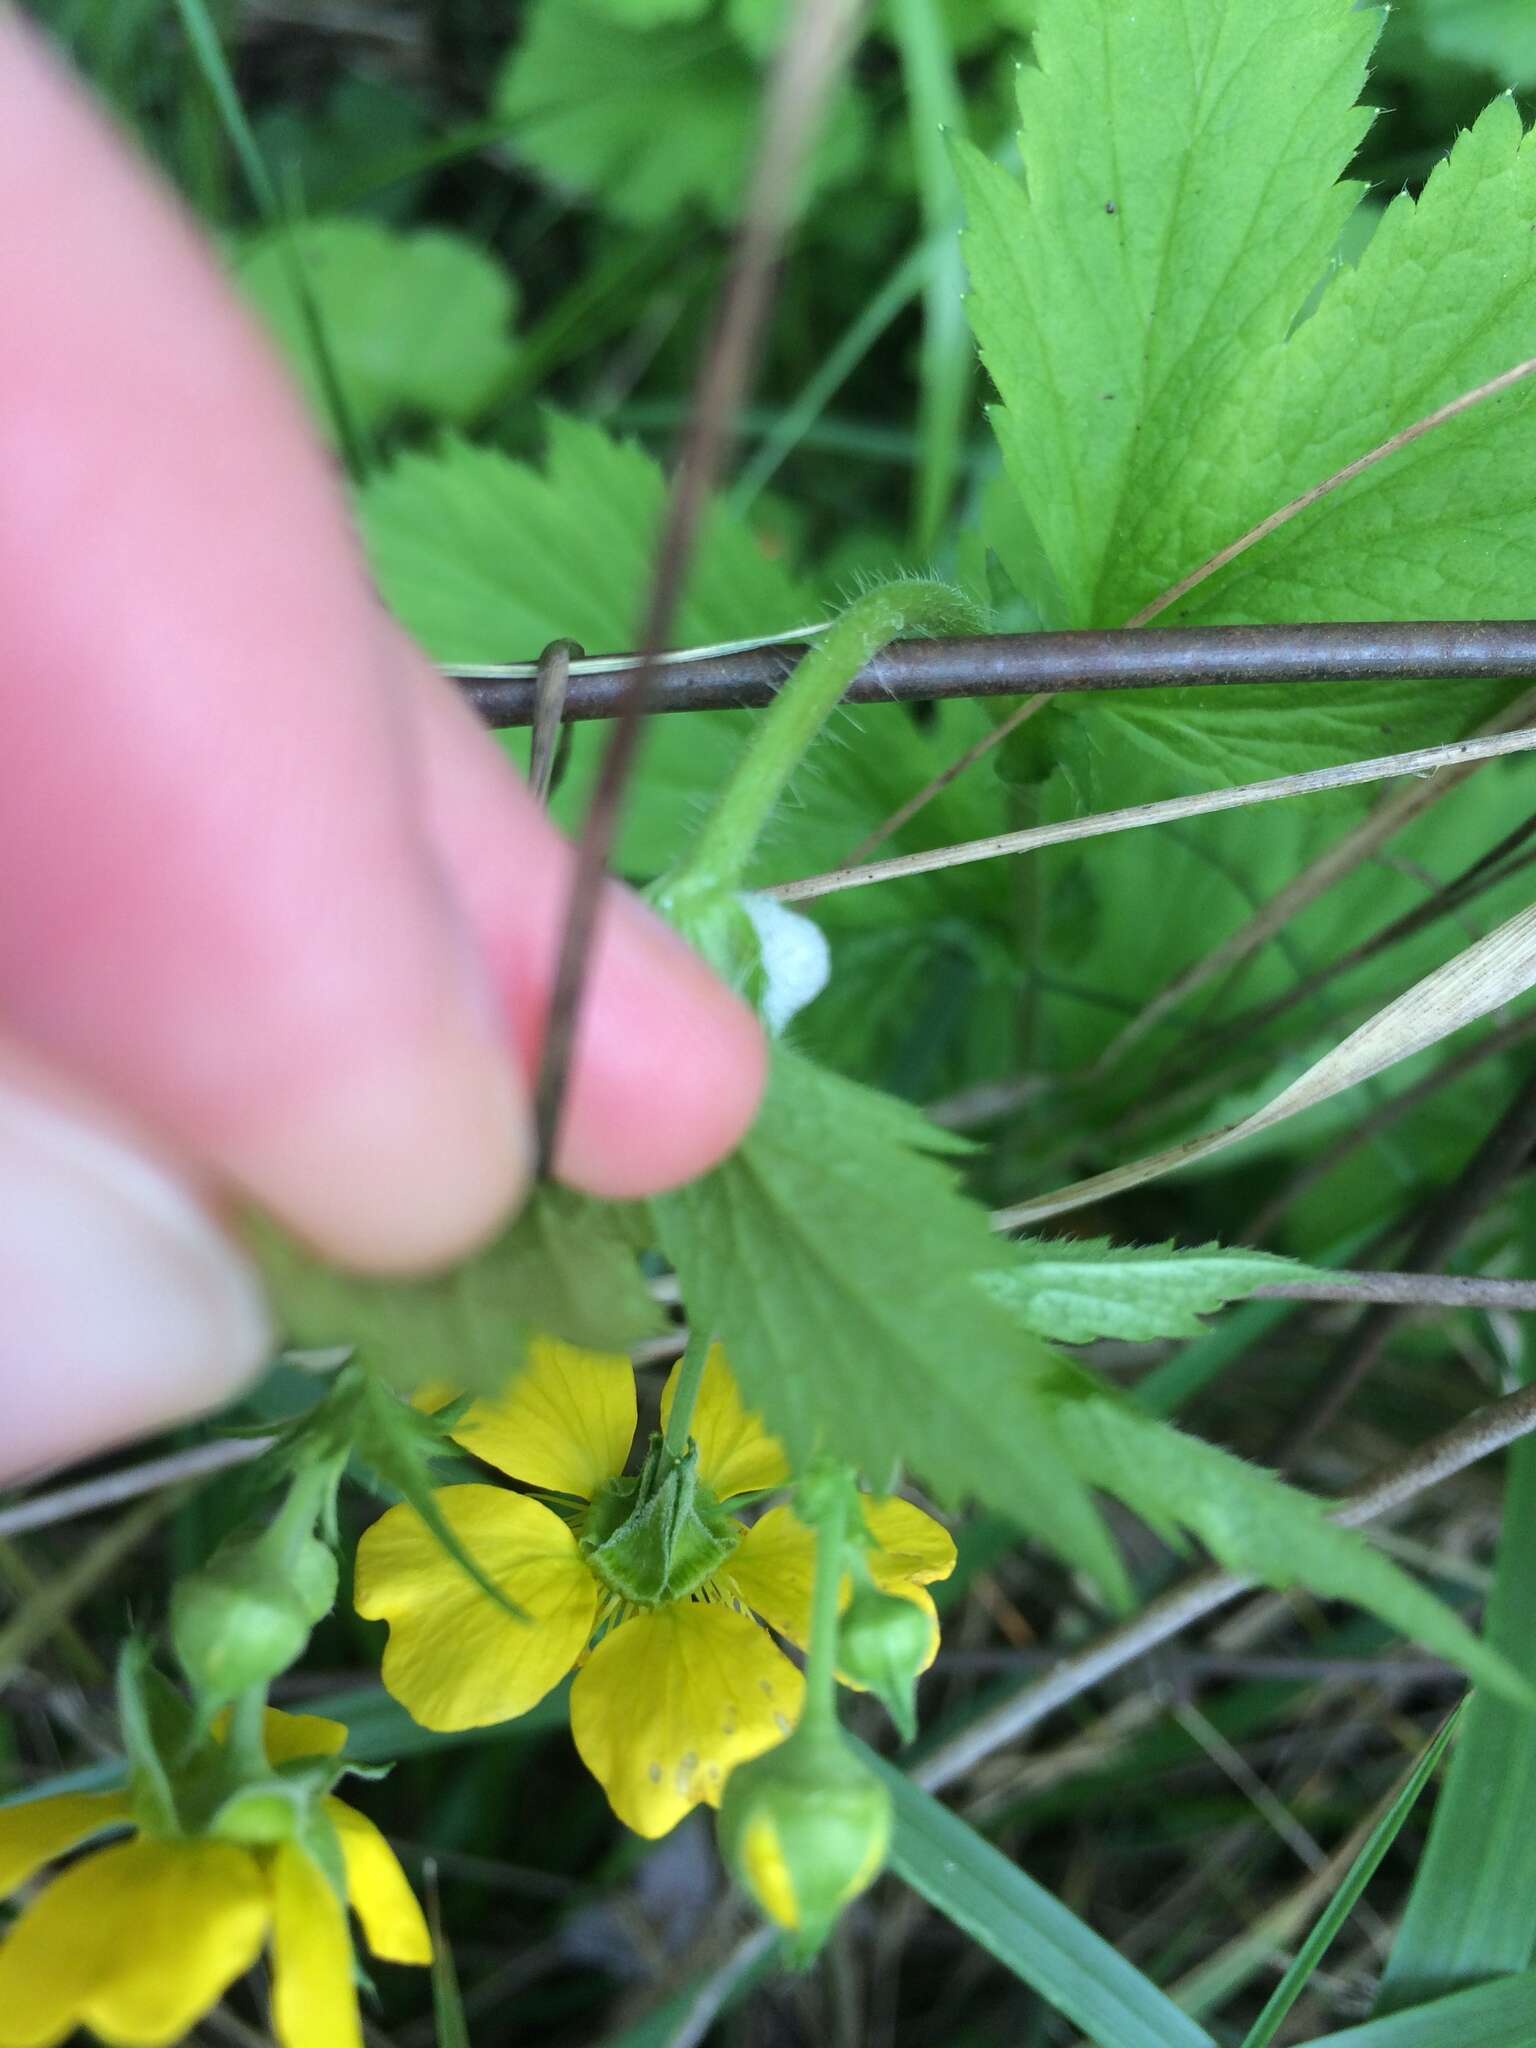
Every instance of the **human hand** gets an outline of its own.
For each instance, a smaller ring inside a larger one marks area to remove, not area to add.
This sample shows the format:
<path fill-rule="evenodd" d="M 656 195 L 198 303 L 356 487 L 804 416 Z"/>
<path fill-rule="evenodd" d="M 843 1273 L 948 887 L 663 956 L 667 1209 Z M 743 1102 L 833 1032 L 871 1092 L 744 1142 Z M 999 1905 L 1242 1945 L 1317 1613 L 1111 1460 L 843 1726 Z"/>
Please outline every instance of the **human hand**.
<path fill-rule="evenodd" d="M 261 1203 L 330 1257 L 366 1270 L 427 1270 L 487 1236 L 526 1190 L 532 1153 L 528 1102 L 567 887 L 569 851 L 457 697 L 383 614 L 369 588 L 336 486 L 276 368 L 185 223 L 9 11 L 0 29 L 0 675 L 0 1477 L 31 1470 L 226 1400 L 267 1356 L 271 1333 L 252 1273 L 215 1218 L 237 1198 Z M 556 1162 L 561 1177 L 598 1195 L 636 1196 L 698 1173 L 741 1134 L 761 1088 L 763 1053 L 756 1021 L 642 905 L 615 886 L 601 925 Z"/>

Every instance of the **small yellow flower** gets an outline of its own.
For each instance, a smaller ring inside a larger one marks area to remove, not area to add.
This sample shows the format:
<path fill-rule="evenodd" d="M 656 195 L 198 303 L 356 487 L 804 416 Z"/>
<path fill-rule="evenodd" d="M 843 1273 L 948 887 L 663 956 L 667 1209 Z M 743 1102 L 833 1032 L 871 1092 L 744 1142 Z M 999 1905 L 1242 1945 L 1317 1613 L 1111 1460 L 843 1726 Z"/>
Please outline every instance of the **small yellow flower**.
<path fill-rule="evenodd" d="M 802 1645 L 809 1617 L 816 1538 L 784 1505 L 747 1527 L 725 1511 L 744 1497 L 783 1485 L 790 1475 L 782 1448 L 743 1403 L 718 1346 L 709 1354 L 693 1417 L 700 1507 L 719 1548 L 698 1579 L 652 1604 L 638 1604 L 608 1578 L 593 1546 L 619 1510 L 638 1414 L 630 1360 L 540 1339 L 506 1396 L 473 1404 L 452 1434 L 476 1456 L 550 1500 L 484 1483 L 439 1489 L 436 1503 L 470 1555 L 529 1619 L 514 1620 L 474 1586 L 407 1505 L 393 1507 L 365 1534 L 356 1559 L 358 1613 L 391 1624 L 382 1670 L 386 1687 L 425 1727 L 454 1731 L 527 1713 L 574 1666 L 570 1722 L 576 1746 L 621 1820 L 643 1836 L 660 1837 L 700 1801 L 718 1805 L 730 1769 L 781 1741 L 795 1723 L 804 1689 L 801 1674 L 754 1617 Z M 870 1497 L 863 1502 L 875 1583 L 924 1607 L 938 1640 L 937 1616 L 924 1586 L 954 1568 L 954 1542 L 934 1519 L 900 1499 Z M 678 1376 L 674 1370 L 661 1401 L 665 1422 Z"/>
<path fill-rule="evenodd" d="M 363 2048 L 345 1910 L 318 1865 L 292 1841 L 256 1848 L 210 1837 L 156 1838 L 138 1832 L 127 1793 L 63 1794 L 0 1810 L 0 1896 L 14 1891 L 52 1860 L 110 1830 L 135 1830 L 75 1862 L 47 1885 L 0 1945 L 0 2048 L 50 2048 L 84 2026 L 121 2048 L 150 2048 L 179 2041 L 271 1944 L 274 1976 L 273 2025 L 282 2048 Z M 332 1796 L 321 1803 L 341 1845 L 348 1895 L 373 1953 L 386 1960 L 426 1965 L 432 1954 L 422 1912 L 388 1843 L 370 1821 Z M 347 1731 L 330 1720 L 267 1712 L 266 1751 L 272 1764 L 339 1753 Z"/>

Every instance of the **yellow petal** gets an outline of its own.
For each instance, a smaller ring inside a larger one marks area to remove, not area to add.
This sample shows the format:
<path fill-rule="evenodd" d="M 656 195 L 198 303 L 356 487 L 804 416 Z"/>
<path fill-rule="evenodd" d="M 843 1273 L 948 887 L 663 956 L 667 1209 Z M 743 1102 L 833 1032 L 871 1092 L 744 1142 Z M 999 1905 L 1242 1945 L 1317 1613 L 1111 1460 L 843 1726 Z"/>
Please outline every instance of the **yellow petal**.
<path fill-rule="evenodd" d="M 628 1357 L 588 1351 L 541 1337 L 530 1344 L 527 1362 L 501 1397 L 474 1402 L 452 1434 L 465 1448 L 511 1477 L 538 1488 L 590 1499 L 604 1481 L 622 1471 L 633 1440 L 637 1415 L 634 1370 Z"/>
<path fill-rule="evenodd" d="M 88 1856 L 55 1879 L 22 1916 L 0 1950 L 0 2041 L 8 2048 L 43 2048 L 83 2025 L 125 2048 L 152 2048 L 178 2041 L 260 1955 L 270 1919 L 267 1889 L 254 1855 L 234 1845 L 209 1841 L 133 1841 Z"/>
<path fill-rule="evenodd" d="M 816 1537 L 787 1504 L 767 1511 L 745 1534 L 726 1568 L 739 1597 L 777 1631 L 796 1644 L 803 1645 L 809 1624 Z M 930 1598 L 920 1590 L 924 1584 L 946 1577 L 953 1570 L 956 1553 L 952 1537 L 933 1517 L 898 1497 L 865 1496 L 861 1503 L 873 1544 L 866 1555 L 871 1577 L 881 1590 L 908 1598 L 928 1612 L 935 1626 L 928 1663 L 938 1648 L 937 1615 Z M 840 1606 L 851 1598 L 851 1581 L 845 1576 L 840 1594 Z"/>
<path fill-rule="evenodd" d="M 0 1898 L 10 1893 L 45 1864 L 99 1832 L 131 1820 L 131 1809 L 125 1792 L 87 1794 L 61 1794 L 0 1808 Z"/>
<path fill-rule="evenodd" d="M 722 1502 L 740 1494 L 782 1486 L 789 1478 L 789 1467 L 784 1451 L 756 1413 L 745 1408 L 721 1346 L 712 1345 L 703 1371 L 690 1431 L 699 1449 L 699 1477 Z M 681 1360 L 669 1375 L 660 1403 L 664 1428 L 670 1416 Z"/>
<path fill-rule="evenodd" d="M 306 1714 L 293 1714 L 269 1707 L 264 1711 L 263 1728 L 264 1745 L 269 1762 L 274 1765 L 305 1758 L 339 1755 L 346 1745 L 347 1730 L 343 1724 L 324 1717 Z"/>
<path fill-rule="evenodd" d="M 507 1720 L 528 1711 L 571 1668 L 592 1633 L 597 1589 L 568 1527 L 544 1504 L 495 1486 L 467 1485 L 439 1489 L 434 1498 L 468 1553 L 530 1618 L 520 1623 L 495 1605 L 441 1548 L 414 1510 L 404 1504 L 392 1508 L 364 1534 L 357 1551 L 354 1602 L 359 1614 L 391 1624 L 381 1672 L 386 1687 L 423 1726 L 445 1731 Z"/>
<path fill-rule="evenodd" d="M 952 1536 L 934 1517 L 897 1496 L 868 1496 L 863 1501 L 865 1522 L 876 1544 L 868 1558 L 872 1577 L 883 1590 L 900 1592 L 903 1584 L 922 1585 L 947 1578 L 954 1569 L 957 1551 Z"/>
<path fill-rule="evenodd" d="M 353 1951 L 344 1909 L 318 1865 L 293 1842 L 284 1842 L 275 1850 L 270 1867 L 273 1910 L 273 2029 L 281 2048 L 363 2048 L 353 1969 Z"/>
<path fill-rule="evenodd" d="M 263 1715 L 263 1740 L 268 1761 L 275 1765 L 303 1758 L 338 1755 L 345 1746 L 347 1731 L 343 1724 L 318 1716 L 288 1713 L 268 1706 Z M 213 1734 L 220 1742 L 225 1738 L 231 1711 L 226 1708 L 216 1714 L 211 1725 Z"/>
<path fill-rule="evenodd" d="M 326 1814 L 336 1831 L 344 1857 L 348 1898 L 362 1925 L 371 1953 L 385 1960 L 411 1964 L 430 1964 L 432 1957 L 431 1939 L 423 1912 L 388 1841 L 369 1818 L 334 1797 L 324 1800 Z"/>
<path fill-rule="evenodd" d="M 571 1726 L 578 1753 L 603 1786 L 617 1817 L 642 1836 L 662 1836 L 700 1801 L 717 1806 L 730 1769 L 781 1741 L 797 1719 L 803 1695 L 803 1677 L 751 1618 L 717 1603 L 681 1602 L 637 1615 L 606 1635 L 578 1674 L 571 1692 Z"/>
<path fill-rule="evenodd" d="M 742 1601 L 789 1640 L 803 1646 L 809 1624 L 815 1560 L 815 1536 L 787 1504 L 769 1510 L 747 1530 L 724 1570 Z"/>

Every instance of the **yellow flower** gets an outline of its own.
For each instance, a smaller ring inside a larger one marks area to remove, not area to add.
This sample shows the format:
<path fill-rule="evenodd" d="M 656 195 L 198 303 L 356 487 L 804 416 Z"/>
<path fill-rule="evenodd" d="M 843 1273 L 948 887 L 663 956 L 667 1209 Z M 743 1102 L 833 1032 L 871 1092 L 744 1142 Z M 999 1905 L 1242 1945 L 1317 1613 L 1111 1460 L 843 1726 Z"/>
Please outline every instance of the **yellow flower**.
<path fill-rule="evenodd" d="M 540 1339 L 506 1396 L 473 1404 L 452 1434 L 476 1456 L 550 1500 L 486 1484 L 457 1484 L 435 1493 L 442 1514 L 477 1564 L 528 1618 L 521 1623 L 498 1607 L 451 1560 L 408 1505 L 393 1507 L 365 1535 L 358 1550 L 355 1598 L 359 1613 L 391 1624 L 382 1670 L 386 1687 L 425 1727 L 454 1731 L 527 1713 L 574 1666 L 570 1722 L 576 1746 L 621 1820 L 643 1836 L 661 1836 L 699 1802 L 718 1805 L 730 1769 L 781 1741 L 796 1721 L 803 1692 L 802 1676 L 753 1615 L 795 1643 L 803 1643 L 809 1616 L 815 1538 L 783 1505 L 746 1527 L 728 1511 L 733 1502 L 787 1483 L 785 1453 L 741 1399 L 718 1346 L 706 1364 L 691 1425 L 698 1454 L 696 1577 L 669 1581 L 665 1598 L 641 1602 L 599 1551 L 635 1485 L 622 1477 L 638 1421 L 630 1360 Z M 920 1604 L 938 1626 L 926 1583 L 948 1575 L 956 1553 L 945 1529 L 899 1498 L 869 1498 L 863 1502 L 876 1584 Z M 674 1370 L 661 1401 L 666 1421 L 678 1375 Z"/>
<path fill-rule="evenodd" d="M 211 1837 L 161 1838 L 138 1833 L 127 1793 L 60 1795 L 0 1810 L 0 1896 L 12 1892 L 54 1859 L 110 1830 L 134 1829 L 128 1838 L 97 1848 L 52 1879 L 0 1945 L 0 2048 L 50 2048 L 83 2026 L 122 2048 L 150 2048 L 179 2041 L 271 1944 L 273 1964 L 273 2025 L 282 2048 L 362 2048 L 346 1912 L 318 1864 L 292 1841 L 256 1848 Z M 364 1816 L 329 1796 L 321 1802 L 341 1846 L 348 1895 L 374 1955 L 402 1963 L 427 1964 L 431 1940 L 418 1904 L 385 1838 Z M 345 1743 L 346 1729 L 326 1719 L 267 1712 L 264 1737 L 270 1763 L 337 1754 Z"/>

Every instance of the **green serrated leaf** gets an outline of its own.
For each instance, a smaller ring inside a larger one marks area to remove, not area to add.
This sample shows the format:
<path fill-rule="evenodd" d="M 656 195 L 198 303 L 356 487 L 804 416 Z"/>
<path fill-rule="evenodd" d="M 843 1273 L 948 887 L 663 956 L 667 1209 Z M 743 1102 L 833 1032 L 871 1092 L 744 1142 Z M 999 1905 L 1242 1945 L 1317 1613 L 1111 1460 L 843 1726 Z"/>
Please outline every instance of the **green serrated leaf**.
<path fill-rule="evenodd" d="M 430 451 L 403 455 L 361 490 L 359 516 L 372 567 L 388 602 L 423 645 L 443 662 L 530 659 L 552 638 L 573 637 L 594 655 L 632 646 L 654 561 L 668 487 L 661 466 L 636 444 L 616 439 L 599 426 L 549 412 L 543 461 L 538 466 L 447 436 Z M 716 505 L 705 518 L 675 628 L 679 644 L 704 644 L 789 629 L 818 617 L 816 599 L 764 550 L 746 523 Z M 700 721 L 658 720 L 659 728 Z"/>
<path fill-rule="evenodd" d="M 618 1351 L 665 1328 L 666 1319 L 641 1276 L 635 1256 L 651 1239 L 643 1207 L 601 1202 L 566 1188 L 548 1185 L 539 1188 L 498 1248 L 499 1280 L 525 1326 L 593 1350 Z"/>
<path fill-rule="evenodd" d="M 637 1272 L 630 1220 L 624 1211 L 565 1190 L 541 1187 L 499 1238 L 449 1272 L 417 1281 L 349 1275 L 325 1264 L 263 1218 L 250 1219 L 246 1233 L 273 1302 L 284 1341 L 291 1349 L 350 1347 L 369 1370 L 406 1394 L 431 1381 L 475 1392 L 496 1392 L 523 1361 L 528 1335 L 536 1331 L 599 1349 L 620 1350 L 659 1328 L 658 1313 Z"/>
<path fill-rule="evenodd" d="M 964 149 L 972 322 L 1005 408 L 995 422 L 1011 476 L 1027 506 L 1075 625 L 1117 622 L 1155 575 L 1132 541 L 1154 498 L 1193 501 L 1195 486 L 1184 481 L 1189 441 L 1204 413 L 1246 376 L 1264 341 L 1279 341 L 1326 263 L 1359 189 L 1336 184 L 1370 120 L 1355 104 L 1379 21 L 1347 0 L 1146 0 L 1134 7 L 1041 0 L 1034 40 L 1035 65 L 1019 72 L 1022 179 Z"/>
<path fill-rule="evenodd" d="M 475 418 L 507 374 L 515 353 L 509 332 L 517 295 L 503 270 L 464 239 L 435 229 L 402 233 L 370 219 L 317 218 L 281 228 L 252 242 L 235 261 L 236 282 L 280 344 L 321 425 L 329 425 L 324 391 L 295 281 L 296 270 L 310 293 L 350 416 L 368 432 L 402 412 L 458 424 Z"/>
<path fill-rule="evenodd" d="M 1023 181 L 966 154 L 973 322 L 1004 403 L 995 421 L 1013 487 L 1076 624 L 1116 624 L 1284 504 L 1429 412 L 1529 354 L 1525 306 L 1536 269 L 1536 160 L 1511 103 L 1497 102 L 1432 173 L 1419 200 L 1395 199 L 1356 265 L 1331 256 L 1361 188 L 1336 182 L 1369 117 L 1354 102 L 1379 16 L 1341 0 L 1153 0 L 1132 10 L 1043 0 L 1036 46 L 1039 68 L 1021 73 Z M 1170 621 L 1519 615 L 1529 608 L 1534 510 L 1518 484 L 1536 435 L 1536 395 L 1524 386 L 1384 462 L 1283 527 L 1161 616 Z M 1456 691 L 1400 683 L 1348 691 L 1154 692 L 1094 709 L 1094 717 L 1208 781 L 1377 751 L 1385 728 L 1397 746 L 1466 728 L 1506 699 L 1501 684 Z M 1316 311 L 1297 317 L 1327 275 Z"/>
<path fill-rule="evenodd" d="M 1015 1240 L 1016 1262 L 983 1277 L 986 1293 L 1009 1308 L 1036 1335 L 1069 1343 L 1087 1343 L 1100 1336 L 1132 1341 L 1201 1334 L 1200 1318 L 1271 1280 L 1306 1278 L 1310 1270 L 1278 1255 L 1211 1244 L 1197 1248 L 1117 1246 L 1107 1238 L 1088 1239 Z"/>
<path fill-rule="evenodd" d="M 660 20 L 664 0 L 626 0 L 621 21 L 606 0 L 538 0 L 495 90 L 495 112 L 508 123 L 510 144 L 522 159 L 560 186 L 597 199 L 618 218 L 641 225 L 656 224 L 681 208 L 696 207 L 725 222 L 734 218 L 758 124 L 763 80 L 759 68 L 716 22 L 682 20 L 679 0 L 666 7 L 673 19 Z M 845 94 L 825 128 L 809 174 L 815 183 L 834 183 L 853 172 L 864 153 L 864 128 L 855 98 Z"/>
<path fill-rule="evenodd" d="M 1296 1585 L 1364 1607 L 1527 1709 L 1536 1695 L 1498 1649 L 1479 1639 L 1452 1611 L 1355 1531 L 1328 1520 L 1327 1503 L 1287 1485 L 1273 1475 L 1221 1449 L 1160 1422 L 1065 1358 L 1056 1359 L 1054 1433 L 1079 1480 L 1121 1499 L 1167 1540 L 1178 1544 L 1181 1529 L 1192 1533 L 1230 1570 L 1278 1589 Z"/>
<path fill-rule="evenodd" d="M 713 1173 L 653 1205 L 663 1245 L 676 1266 L 691 1320 L 722 1339 L 746 1395 L 801 1465 L 822 1449 L 856 1464 L 878 1485 L 907 1457 L 942 1495 L 981 1497 L 1038 1532 L 1119 1594 L 1124 1570 L 1055 1440 L 1048 1395 L 1055 1361 L 973 1284 L 972 1276 L 1000 1257 L 984 1211 L 959 1194 L 952 1172 L 930 1155 L 946 1142 L 915 1110 L 829 1074 L 782 1048 L 776 1051 L 764 1106 L 741 1148 Z"/>

